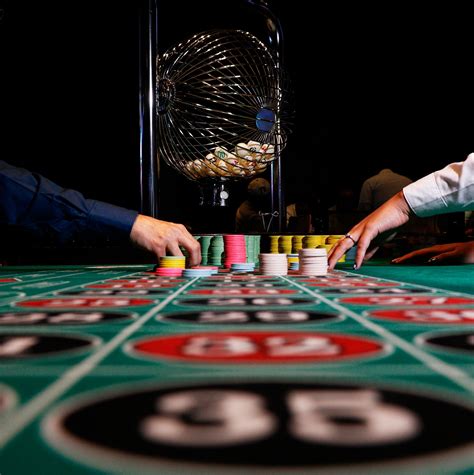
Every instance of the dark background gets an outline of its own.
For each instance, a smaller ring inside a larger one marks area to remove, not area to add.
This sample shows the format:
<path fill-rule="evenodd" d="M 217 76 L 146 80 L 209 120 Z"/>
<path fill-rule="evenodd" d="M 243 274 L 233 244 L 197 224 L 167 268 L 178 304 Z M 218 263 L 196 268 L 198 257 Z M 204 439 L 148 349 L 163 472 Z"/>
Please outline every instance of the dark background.
<path fill-rule="evenodd" d="M 295 95 L 295 115 L 293 131 L 283 157 L 284 178 L 288 200 L 301 191 L 317 202 L 321 213 L 335 202 L 338 188 L 350 186 L 357 194 L 364 179 L 388 165 L 398 172 L 416 179 L 451 162 L 463 160 L 470 151 L 473 133 L 472 30 L 467 11 L 444 4 L 422 8 L 392 3 L 381 7 L 329 5 L 316 2 L 310 11 L 303 0 L 273 0 L 272 4 L 282 22 L 285 38 L 285 63 Z M 11 163 L 37 171 L 66 187 L 77 189 L 89 197 L 136 209 L 139 205 L 138 106 L 138 2 L 109 0 L 95 1 L 32 1 L 0 0 L 0 157 Z M 160 2 L 159 32 L 162 51 L 190 35 L 210 28 L 241 27 L 265 39 L 260 17 L 240 0 L 212 1 L 164 1 Z M 201 231 L 204 217 L 215 219 L 215 232 L 231 230 L 235 209 L 245 197 L 246 181 L 236 185 L 231 196 L 230 209 L 204 213 L 197 208 L 198 187 L 163 165 L 161 188 L 160 218 L 188 223 L 196 233 Z"/>

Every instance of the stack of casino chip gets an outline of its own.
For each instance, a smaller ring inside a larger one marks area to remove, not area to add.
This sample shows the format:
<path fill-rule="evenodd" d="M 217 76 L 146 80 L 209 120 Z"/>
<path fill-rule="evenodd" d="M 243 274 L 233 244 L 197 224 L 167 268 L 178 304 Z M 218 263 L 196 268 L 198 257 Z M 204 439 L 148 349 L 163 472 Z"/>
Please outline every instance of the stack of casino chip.
<path fill-rule="evenodd" d="M 246 235 L 246 248 L 247 262 L 252 263 L 256 265 L 258 264 L 258 256 L 260 252 L 260 235 Z"/>
<path fill-rule="evenodd" d="M 332 248 L 333 247 L 342 239 L 344 238 L 344 235 L 330 235 L 326 238 L 325 245 L 328 252 L 329 253 Z M 346 256 L 344 255 L 337 261 L 340 262 L 345 262 Z"/>
<path fill-rule="evenodd" d="M 224 241 L 222 235 L 216 235 L 211 238 L 210 244 L 208 250 L 208 264 L 212 266 L 222 266 L 222 258 L 224 250 Z"/>
<path fill-rule="evenodd" d="M 207 277 L 218 273 L 218 267 L 216 266 L 195 266 L 195 267 L 187 269 L 184 270 L 182 274 L 183 277 L 188 278 L 203 277 Z"/>
<path fill-rule="evenodd" d="M 268 253 L 262 253 L 259 255 L 260 265 L 260 270 L 261 274 L 270 275 L 287 275 L 288 271 L 288 265 L 287 258 L 286 254 Z"/>
<path fill-rule="evenodd" d="M 259 235 L 252 235 L 251 237 L 253 242 L 252 257 L 251 262 L 254 262 L 256 266 L 258 266 L 259 260 L 259 256 L 261 248 L 261 236 Z"/>
<path fill-rule="evenodd" d="M 247 258 L 246 253 L 245 236 L 238 234 L 225 234 L 224 237 L 224 268 L 230 268 L 232 264 L 237 263 L 246 263 Z"/>
<path fill-rule="evenodd" d="M 299 270 L 299 254 L 292 253 L 294 254 L 287 254 L 288 268 L 290 270 Z"/>
<path fill-rule="evenodd" d="M 281 235 L 279 239 L 278 249 L 279 253 L 286 254 L 290 254 L 292 251 L 292 240 L 293 236 L 289 235 Z"/>
<path fill-rule="evenodd" d="M 307 235 L 303 238 L 302 242 L 304 250 L 305 249 L 310 248 L 314 248 L 321 244 L 321 240 L 320 236 L 316 235 Z"/>
<path fill-rule="evenodd" d="M 154 269 L 156 274 L 162 276 L 181 276 L 185 267 L 185 256 L 161 256 L 158 264 Z"/>
<path fill-rule="evenodd" d="M 344 238 L 344 235 L 330 235 L 326 237 L 325 243 L 331 245 L 335 245 L 340 239 Z"/>
<path fill-rule="evenodd" d="M 279 240 L 280 236 L 278 235 L 273 235 L 268 237 L 270 237 L 270 248 L 269 252 L 272 253 L 278 253 L 279 251 Z"/>
<path fill-rule="evenodd" d="M 254 271 L 255 269 L 255 265 L 256 264 L 247 262 L 245 263 L 232 263 L 231 266 L 231 272 L 236 273 L 249 273 Z"/>
<path fill-rule="evenodd" d="M 253 259 L 254 255 L 254 242 L 251 235 L 245 235 L 246 258 L 246 263 L 251 263 L 255 261 Z"/>
<path fill-rule="evenodd" d="M 303 275 L 311 275 L 318 276 L 327 274 L 328 264 L 327 253 L 326 249 L 322 248 L 309 248 L 305 249 L 301 249 L 299 252 L 299 273 Z"/>
<path fill-rule="evenodd" d="M 303 248 L 303 240 L 305 236 L 303 235 L 297 235 L 292 237 L 292 248 L 291 252 L 294 253 L 298 253 L 299 250 Z"/>
<path fill-rule="evenodd" d="M 201 263 L 204 267 L 208 264 L 209 256 L 209 249 L 212 237 L 211 235 L 202 235 L 199 240 L 201 248 Z"/>

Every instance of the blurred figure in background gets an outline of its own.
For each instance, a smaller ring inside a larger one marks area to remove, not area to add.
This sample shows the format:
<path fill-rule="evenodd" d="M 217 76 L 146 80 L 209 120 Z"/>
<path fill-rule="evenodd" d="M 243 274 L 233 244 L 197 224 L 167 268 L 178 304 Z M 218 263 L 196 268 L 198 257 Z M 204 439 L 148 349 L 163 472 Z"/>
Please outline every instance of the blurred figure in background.
<path fill-rule="evenodd" d="M 271 217 L 268 213 L 270 208 L 270 183 L 265 178 L 254 178 L 248 185 L 247 190 L 248 198 L 241 204 L 237 210 L 235 218 L 235 231 L 238 233 L 263 233 L 267 231 Z"/>
<path fill-rule="evenodd" d="M 406 186 L 414 182 L 410 178 L 395 172 L 387 166 L 396 162 L 396 157 L 393 153 L 383 160 L 387 167 L 380 170 L 380 172 L 365 180 L 362 186 L 359 197 L 358 210 L 366 214 L 372 212 L 398 193 Z M 383 246 L 379 256 L 384 257 L 390 256 L 394 253 L 406 252 L 406 250 L 435 243 L 437 234 L 439 236 L 439 229 L 437 225 L 437 218 L 433 217 L 427 218 L 421 218 L 414 216 L 411 220 L 398 230 L 398 233 L 393 233 Z M 360 220 L 365 216 L 362 213 Z M 354 223 L 346 229 L 351 228 Z"/>
<path fill-rule="evenodd" d="M 362 186 L 359 198 L 358 211 L 372 211 L 376 209 L 401 190 L 413 181 L 409 178 L 394 172 L 389 168 L 384 168 L 377 174 L 365 180 Z"/>

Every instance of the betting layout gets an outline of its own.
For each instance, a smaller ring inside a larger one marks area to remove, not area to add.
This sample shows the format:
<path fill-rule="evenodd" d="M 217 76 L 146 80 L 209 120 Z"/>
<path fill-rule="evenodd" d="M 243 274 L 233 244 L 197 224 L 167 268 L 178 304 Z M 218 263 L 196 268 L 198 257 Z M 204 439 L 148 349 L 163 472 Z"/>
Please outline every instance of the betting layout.
<path fill-rule="evenodd" d="M 32 460 L 17 460 L 18 447 L 31 447 L 31 457 L 48 467 L 55 452 L 54 470 L 93 474 L 93 470 L 171 473 L 225 473 L 228 469 L 262 471 L 281 469 L 288 473 L 311 473 L 325 469 L 341 473 L 380 469 L 388 473 L 405 473 L 417 462 L 426 474 L 441 466 L 472 473 L 472 443 L 474 375 L 474 299 L 471 293 L 452 292 L 358 273 L 336 271 L 325 276 L 268 276 L 251 273 L 219 274 L 204 278 L 161 276 L 143 269 L 122 269 L 110 267 L 6 276 L 1 288 L 7 300 L 0 309 L 0 416 L 6 421 L 0 437 L 6 466 L 29 467 Z"/>

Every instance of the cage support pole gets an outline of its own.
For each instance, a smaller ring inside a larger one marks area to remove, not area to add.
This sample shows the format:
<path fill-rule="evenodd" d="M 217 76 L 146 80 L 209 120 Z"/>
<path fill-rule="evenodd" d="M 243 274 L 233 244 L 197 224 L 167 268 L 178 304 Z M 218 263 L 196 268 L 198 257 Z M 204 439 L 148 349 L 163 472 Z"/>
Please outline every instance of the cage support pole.
<path fill-rule="evenodd" d="M 286 224 L 286 211 L 282 177 L 281 154 L 281 146 L 278 140 L 275 146 L 275 160 L 270 163 L 271 208 L 272 213 L 278 212 L 275 226 L 270 231 L 282 232 Z M 248 4 L 255 8 L 257 8 L 264 18 L 267 30 L 267 42 L 274 55 L 278 69 L 283 67 L 283 32 L 280 22 L 278 18 L 271 9 L 268 1 L 264 0 L 246 0 Z M 277 122 L 275 125 L 279 130 L 280 124 L 279 116 L 280 112 L 278 109 L 277 114 Z M 280 137 L 278 131 L 276 136 Z M 280 84 L 276 85 L 279 89 Z"/>
<path fill-rule="evenodd" d="M 157 155 L 155 87 L 156 81 L 156 64 L 158 24 L 157 0 L 140 0 L 138 16 L 139 26 L 138 32 L 139 36 L 139 146 L 140 200 L 140 212 L 150 216 L 157 217 L 158 211 L 158 185 L 160 170 L 160 165 Z"/>

